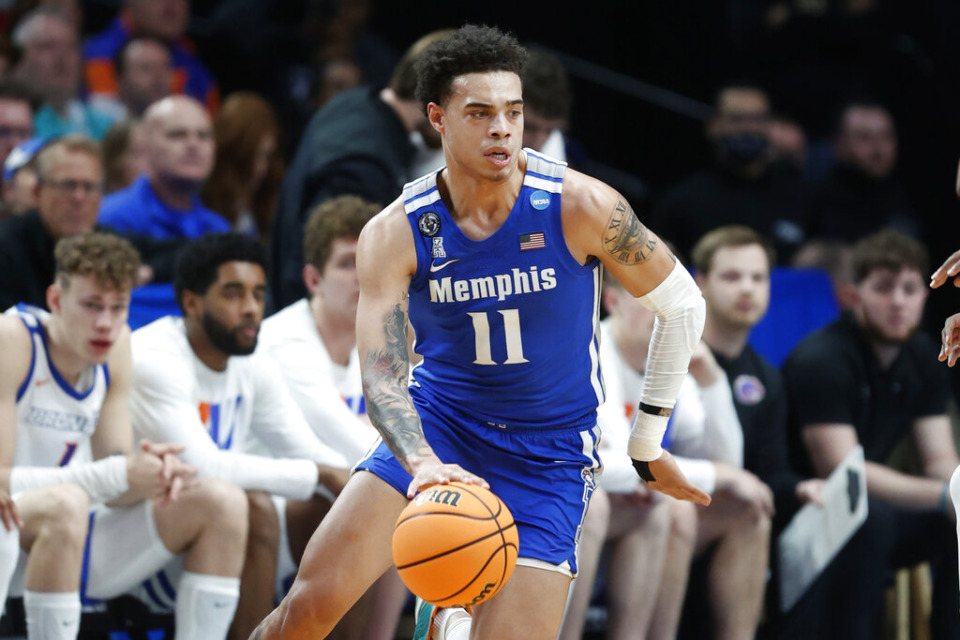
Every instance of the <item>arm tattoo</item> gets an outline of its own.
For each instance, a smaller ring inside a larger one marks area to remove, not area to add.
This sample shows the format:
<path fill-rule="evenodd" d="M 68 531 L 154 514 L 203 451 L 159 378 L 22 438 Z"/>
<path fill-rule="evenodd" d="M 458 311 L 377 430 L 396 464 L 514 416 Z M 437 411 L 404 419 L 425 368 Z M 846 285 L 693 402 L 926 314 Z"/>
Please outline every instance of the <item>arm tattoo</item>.
<path fill-rule="evenodd" d="M 651 256 L 657 245 L 656 239 L 651 237 L 646 227 L 642 224 L 629 205 L 619 199 L 608 221 L 603 240 L 604 249 L 619 262 L 628 265 L 644 263 Z"/>
<path fill-rule="evenodd" d="M 400 463 L 405 465 L 407 456 L 427 448 L 420 421 L 408 392 L 408 380 L 409 358 L 407 348 L 407 317 L 401 305 L 397 305 L 383 317 L 385 343 L 382 347 L 372 349 L 367 353 L 364 364 L 363 387 L 369 416 Z"/>

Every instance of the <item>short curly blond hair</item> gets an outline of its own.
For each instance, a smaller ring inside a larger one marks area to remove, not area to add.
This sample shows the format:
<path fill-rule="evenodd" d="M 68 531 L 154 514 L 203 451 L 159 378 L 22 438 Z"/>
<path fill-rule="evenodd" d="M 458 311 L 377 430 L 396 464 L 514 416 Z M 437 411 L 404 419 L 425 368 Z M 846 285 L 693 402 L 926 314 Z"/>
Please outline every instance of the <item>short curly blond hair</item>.
<path fill-rule="evenodd" d="M 69 287 L 70 276 L 92 277 L 101 286 L 123 292 L 129 291 L 137 284 L 140 259 L 138 252 L 128 240 L 110 233 L 88 232 L 60 240 L 55 247 L 56 280 L 64 288 Z"/>

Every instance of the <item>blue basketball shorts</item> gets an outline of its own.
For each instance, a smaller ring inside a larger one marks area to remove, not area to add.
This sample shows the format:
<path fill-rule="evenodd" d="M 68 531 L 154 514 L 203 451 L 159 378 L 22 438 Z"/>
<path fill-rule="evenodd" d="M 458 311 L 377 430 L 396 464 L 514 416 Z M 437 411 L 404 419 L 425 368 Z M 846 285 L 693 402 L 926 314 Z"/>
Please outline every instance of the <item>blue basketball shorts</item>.
<path fill-rule="evenodd" d="M 588 503 L 599 477 L 601 466 L 597 450 L 599 433 L 594 416 L 578 425 L 536 429 L 503 427 L 473 419 L 446 406 L 442 415 L 434 405 L 417 404 L 427 441 L 443 463 L 455 463 L 486 480 L 492 490 L 509 508 L 517 524 L 519 540 L 519 564 L 554 570 L 574 577 L 577 571 L 577 548 Z M 374 473 L 404 495 L 412 478 L 396 459 L 385 443 L 381 443 L 354 468 Z"/>

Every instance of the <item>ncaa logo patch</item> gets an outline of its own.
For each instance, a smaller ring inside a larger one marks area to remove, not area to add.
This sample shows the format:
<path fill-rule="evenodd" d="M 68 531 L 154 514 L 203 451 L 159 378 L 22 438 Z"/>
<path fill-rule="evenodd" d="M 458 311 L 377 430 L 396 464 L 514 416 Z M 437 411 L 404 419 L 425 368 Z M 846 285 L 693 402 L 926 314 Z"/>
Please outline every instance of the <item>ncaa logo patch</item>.
<path fill-rule="evenodd" d="M 734 398 L 743 405 L 754 405 L 758 404 L 765 398 L 766 390 L 763 384 L 757 377 L 745 374 L 741 374 L 734 379 L 733 386 Z"/>
<path fill-rule="evenodd" d="M 422 235 L 428 237 L 434 237 L 440 232 L 441 226 L 441 220 L 437 213 L 430 211 L 422 213 L 418 220 L 418 228 Z"/>
<path fill-rule="evenodd" d="M 550 204 L 550 194 L 543 190 L 537 190 L 530 195 L 530 202 L 533 207 L 538 210 L 545 210 Z"/>

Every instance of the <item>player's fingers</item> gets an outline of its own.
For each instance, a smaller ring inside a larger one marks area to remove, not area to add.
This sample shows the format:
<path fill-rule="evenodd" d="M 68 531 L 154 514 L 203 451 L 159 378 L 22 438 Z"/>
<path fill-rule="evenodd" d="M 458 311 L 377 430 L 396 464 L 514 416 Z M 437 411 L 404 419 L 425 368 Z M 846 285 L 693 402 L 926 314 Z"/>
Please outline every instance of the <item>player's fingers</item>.
<path fill-rule="evenodd" d="M 711 497 L 707 494 L 691 484 L 688 488 L 684 488 L 683 491 L 685 495 L 684 499 L 707 507 L 711 502 Z"/>
<path fill-rule="evenodd" d="M 11 512 L 6 508 L 0 506 L 0 513 L 2 513 L 2 518 L 4 525 L 8 531 L 13 530 L 14 526 L 13 518 Z"/>
<path fill-rule="evenodd" d="M 176 501 L 179 497 L 183 486 L 183 480 L 180 476 L 175 476 L 170 484 L 170 488 L 167 494 L 168 503 Z"/>

